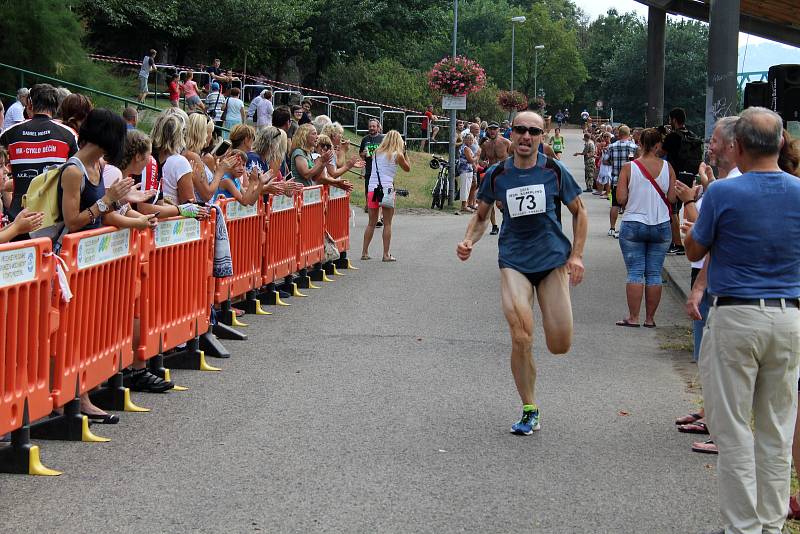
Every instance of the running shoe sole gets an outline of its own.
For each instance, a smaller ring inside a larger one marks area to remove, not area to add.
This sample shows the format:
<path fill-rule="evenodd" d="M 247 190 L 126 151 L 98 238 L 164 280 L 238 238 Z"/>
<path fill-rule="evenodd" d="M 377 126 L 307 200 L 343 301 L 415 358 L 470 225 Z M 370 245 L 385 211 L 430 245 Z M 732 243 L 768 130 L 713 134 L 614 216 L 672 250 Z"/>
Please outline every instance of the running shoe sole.
<path fill-rule="evenodd" d="M 534 431 L 537 431 L 541 429 L 541 424 L 542 423 L 538 422 L 537 423 L 531 430 L 531 431 L 526 432 L 521 430 L 516 429 L 512 426 L 510 433 L 517 435 L 532 435 Z"/>

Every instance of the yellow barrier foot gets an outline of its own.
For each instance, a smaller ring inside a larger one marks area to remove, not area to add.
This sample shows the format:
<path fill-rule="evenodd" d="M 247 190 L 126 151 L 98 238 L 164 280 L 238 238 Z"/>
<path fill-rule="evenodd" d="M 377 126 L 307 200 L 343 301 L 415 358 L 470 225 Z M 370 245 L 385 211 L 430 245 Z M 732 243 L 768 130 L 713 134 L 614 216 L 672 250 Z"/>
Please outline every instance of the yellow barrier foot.
<path fill-rule="evenodd" d="M 178 391 L 180 392 L 189 390 L 189 388 L 184 386 L 174 385 L 171 391 Z M 164 372 L 164 380 L 171 382 L 171 376 L 170 369 L 165 369 Z"/>
<path fill-rule="evenodd" d="M 310 281 L 309 280 L 308 287 L 311 289 L 321 289 L 321 286 L 317 286 L 315 285 Z"/>
<path fill-rule="evenodd" d="M 292 295 L 296 297 L 307 297 L 307 295 L 303 294 L 300 292 L 296 283 L 292 283 L 293 292 Z"/>
<path fill-rule="evenodd" d="M 333 265 L 333 274 L 339 276 L 343 276 L 346 274 L 339 271 L 338 270 L 336 266 L 337 265 Z"/>
<path fill-rule="evenodd" d="M 256 301 L 255 308 L 255 314 L 258 315 L 272 315 L 272 312 L 269 312 L 263 309 L 259 301 Z"/>
<path fill-rule="evenodd" d="M 246 327 L 249 325 L 240 321 L 239 321 L 236 315 L 236 311 L 234 310 L 230 310 L 230 318 L 231 326 L 238 327 Z"/>
<path fill-rule="evenodd" d="M 138 413 L 150 412 L 150 409 L 138 406 L 131 400 L 130 395 L 130 390 L 127 388 L 125 388 L 124 395 L 124 403 L 123 410 L 127 412 L 140 412 Z"/>
<path fill-rule="evenodd" d="M 328 277 L 327 275 L 328 274 L 323 271 L 323 274 L 322 281 L 327 282 L 334 282 L 335 280 Z"/>
<path fill-rule="evenodd" d="M 200 351 L 200 370 L 205 371 L 220 371 L 223 369 L 215 367 L 208 364 L 205 359 L 205 355 L 203 351 Z"/>
<path fill-rule="evenodd" d="M 347 263 L 347 269 L 352 270 L 359 270 L 359 268 L 354 267 L 348 258 Z"/>
<path fill-rule="evenodd" d="M 98 436 L 92 433 L 89 427 L 89 421 L 88 416 L 83 416 L 82 428 L 81 437 L 81 441 L 86 442 L 94 442 L 98 443 L 105 442 L 110 442 L 110 439 Z"/>
<path fill-rule="evenodd" d="M 39 448 L 38 446 L 32 445 L 28 451 L 29 458 L 28 473 L 29 475 L 40 476 L 59 476 L 63 472 L 48 468 L 42 464 L 40 459 Z"/>

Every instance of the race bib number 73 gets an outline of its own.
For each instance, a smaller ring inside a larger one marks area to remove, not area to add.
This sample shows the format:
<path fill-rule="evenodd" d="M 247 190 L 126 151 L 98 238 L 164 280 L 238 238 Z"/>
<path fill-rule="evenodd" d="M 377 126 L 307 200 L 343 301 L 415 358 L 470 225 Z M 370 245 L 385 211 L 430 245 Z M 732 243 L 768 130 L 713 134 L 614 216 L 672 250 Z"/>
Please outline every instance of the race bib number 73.
<path fill-rule="evenodd" d="M 507 190 L 506 197 L 506 203 L 508 207 L 510 215 L 513 218 L 544 213 L 546 210 L 546 198 L 544 184 L 537 185 L 525 186 Z"/>

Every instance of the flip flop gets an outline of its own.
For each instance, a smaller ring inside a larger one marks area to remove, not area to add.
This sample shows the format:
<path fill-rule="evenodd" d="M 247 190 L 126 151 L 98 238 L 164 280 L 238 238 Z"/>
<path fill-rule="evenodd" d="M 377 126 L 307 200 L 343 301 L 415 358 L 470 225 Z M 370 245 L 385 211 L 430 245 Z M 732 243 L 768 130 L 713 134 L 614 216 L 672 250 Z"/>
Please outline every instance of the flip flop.
<path fill-rule="evenodd" d="M 638 328 L 641 326 L 638 324 L 629 322 L 626 318 L 626 320 L 622 320 L 615 322 L 616 326 L 629 327 L 634 328 Z"/>
<path fill-rule="evenodd" d="M 692 451 L 700 453 L 709 454 L 718 454 L 719 452 L 717 447 L 713 440 L 710 439 L 703 442 L 697 442 L 693 443 L 692 447 Z"/>
<path fill-rule="evenodd" d="M 798 502 L 798 498 L 795 494 L 789 498 L 789 509 L 787 519 L 796 520 L 800 519 L 800 502 Z"/>
<path fill-rule="evenodd" d="M 371 258 L 370 256 L 366 255 L 362 255 L 361 258 L 362 261 L 370 260 Z"/>
<path fill-rule="evenodd" d="M 698 434 L 709 434 L 709 432 L 706 424 L 703 422 L 697 421 L 699 422 L 689 424 L 679 425 L 678 427 L 678 431 L 683 433 Z"/>
<path fill-rule="evenodd" d="M 699 413 L 691 413 L 678 419 L 675 422 L 676 425 L 682 425 L 691 424 L 701 419 L 703 419 L 703 415 Z"/>
<path fill-rule="evenodd" d="M 645 323 L 643 323 L 642 326 L 646 328 L 656 328 L 656 324 L 654 323 L 649 324 Z"/>
<path fill-rule="evenodd" d="M 395 257 L 390 255 L 388 258 L 383 258 L 382 261 L 385 262 L 396 262 L 397 260 Z"/>

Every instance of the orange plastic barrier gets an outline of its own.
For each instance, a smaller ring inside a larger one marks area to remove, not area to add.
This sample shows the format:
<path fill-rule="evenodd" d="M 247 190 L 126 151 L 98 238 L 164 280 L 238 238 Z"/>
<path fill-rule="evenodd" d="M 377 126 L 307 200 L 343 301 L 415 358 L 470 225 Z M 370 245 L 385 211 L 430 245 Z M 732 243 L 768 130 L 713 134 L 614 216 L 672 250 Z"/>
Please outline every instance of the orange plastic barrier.
<path fill-rule="evenodd" d="M 53 294 L 53 304 L 60 309 L 60 325 L 53 339 L 54 368 L 52 388 L 53 406 L 59 407 L 76 398 L 76 393 L 83 393 L 97 386 L 132 362 L 133 309 L 138 294 L 139 252 L 139 234 L 136 230 L 108 227 L 64 236 L 59 254 L 66 264 L 66 277 L 73 296 L 68 303 L 64 302 L 58 283 Z"/>
<path fill-rule="evenodd" d="M 262 266 L 266 236 L 266 220 L 263 200 L 259 199 L 257 203 L 251 206 L 244 206 L 232 198 L 219 201 L 220 206 L 225 216 L 230 244 L 234 276 L 225 278 L 215 278 L 214 304 L 218 304 L 235 297 L 243 295 L 247 292 L 262 287 Z"/>
<path fill-rule="evenodd" d="M 319 185 L 304 188 L 300 196 L 301 202 L 299 213 L 300 226 L 297 259 L 298 269 L 310 267 L 324 260 L 324 233 L 325 207 L 323 195 L 323 186 Z"/>
<path fill-rule="evenodd" d="M 138 301 L 136 313 L 140 320 L 140 343 L 135 349 L 135 359 L 146 360 L 206 332 L 209 326 L 209 314 L 213 298 L 214 280 L 212 276 L 215 212 L 212 211 L 211 218 L 201 221 L 177 217 L 160 221 L 157 227 L 142 234 L 141 247 L 141 295 Z"/>
<path fill-rule="evenodd" d="M 298 215 L 299 198 L 276 195 L 272 195 L 269 200 L 269 206 L 267 211 L 268 225 L 266 235 L 266 248 L 262 270 L 262 283 L 265 285 L 297 271 Z"/>
<path fill-rule="evenodd" d="M 50 338 L 58 326 L 58 311 L 52 307 L 52 285 L 55 275 L 54 259 L 47 256 L 52 250 L 50 239 L 38 239 L 0 245 L 0 435 L 20 428 L 23 424 L 24 407 L 27 402 L 29 420 L 33 421 L 49 414 L 53 407 L 50 395 Z"/>
<path fill-rule="evenodd" d="M 342 189 L 333 187 L 326 186 L 326 190 L 325 201 L 326 205 L 325 230 L 333 239 L 340 253 L 349 250 L 350 246 L 350 194 Z"/>

